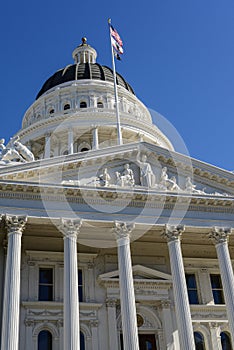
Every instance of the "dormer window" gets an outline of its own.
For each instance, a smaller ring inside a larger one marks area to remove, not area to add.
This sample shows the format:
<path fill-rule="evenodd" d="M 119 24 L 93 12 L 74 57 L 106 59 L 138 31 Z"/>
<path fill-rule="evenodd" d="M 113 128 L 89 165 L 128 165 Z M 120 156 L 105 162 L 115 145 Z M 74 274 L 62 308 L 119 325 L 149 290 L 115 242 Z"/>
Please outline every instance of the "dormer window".
<path fill-rule="evenodd" d="M 80 108 L 87 108 L 87 103 L 85 101 L 81 101 L 80 104 Z"/>
<path fill-rule="evenodd" d="M 103 102 L 98 102 L 97 105 L 98 108 L 103 108 L 104 106 L 103 107 Z"/>
<path fill-rule="evenodd" d="M 64 105 L 64 111 L 67 110 L 71 109 L 70 108 L 70 104 L 68 103 Z"/>

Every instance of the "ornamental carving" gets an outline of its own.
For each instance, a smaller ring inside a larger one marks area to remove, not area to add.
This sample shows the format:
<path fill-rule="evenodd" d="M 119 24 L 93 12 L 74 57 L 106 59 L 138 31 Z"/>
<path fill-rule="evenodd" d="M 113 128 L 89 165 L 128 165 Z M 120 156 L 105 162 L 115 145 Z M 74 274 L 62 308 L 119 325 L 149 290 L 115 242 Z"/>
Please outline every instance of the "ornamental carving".
<path fill-rule="evenodd" d="M 23 231 L 25 227 L 27 221 L 27 217 L 25 216 L 15 216 L 6 214 L 5 217 L 5 223 L 8 233 L 8 235 L 12 233 L 18 233 L 22 234 Z"/>
<path fill-rule="evenodd" d="M 163 237 L 167 239 L 168 242 L 176 241 L 181 239 L 182 232 L 183 232 L 185 228 L 184 227 L 183 225 L 174 226 L 172 225 L 167 225 L 165 226 L 165 230 L 162 234 Z"/>
<path fill-rule="evenodd" d="M 129 238 L 131 233 L 135 226 L 135 224 L 134 223 L 120 222 L 115 221 L 114 225 L 114 232 L 117 240 L 123 238 Z"/>
<path fill-rule="evenodd" d="M 229 236 L 231 233 L 231 228 L 214 227 L 210 233 L 209 232 L 209 237 L 213 242 L 215 244 L 223 243 L 228 242 Z"/>
<path fill-rule="evenodd" d="M 64 236 L 64 238 L 74 237 L 76 238 L 79 233 L 80 229 L 82 225 L 82 220 L 80 219 L 71 219 L 61 218 L 61 222 L 59 226 L 60 231 L 61 231 Z"/>

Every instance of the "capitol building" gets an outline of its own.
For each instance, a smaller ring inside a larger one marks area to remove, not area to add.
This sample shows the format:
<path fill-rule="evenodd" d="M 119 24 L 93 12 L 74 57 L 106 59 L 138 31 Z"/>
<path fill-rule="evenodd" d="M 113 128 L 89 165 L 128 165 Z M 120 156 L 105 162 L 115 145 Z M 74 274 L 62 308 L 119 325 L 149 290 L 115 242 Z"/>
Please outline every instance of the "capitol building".
<path fill-rule="evenodd" d="M 0 139 L 0 219 L 1 223 L 0 266 L 0 306 L 1 350 L 230 350 L 234 349 L 234 229 L 234 173 L 189 157 L 174 150 L 173 143 L 153 121 L 150 112 L 138 98 L 132 86 L 118 72 L 116 76 L 118 99 L 116 106 L 113 70 L 96 62 L 98 52 L 83 38 L 82 43 L 72 52 L 73 62 L 51 75 L 41 88 L 22 120 L 22 128 L 6 143 L 4 139 Z M 116 107 L 119 111 L 122 140 L 118 139 L 116 119 Z"/>

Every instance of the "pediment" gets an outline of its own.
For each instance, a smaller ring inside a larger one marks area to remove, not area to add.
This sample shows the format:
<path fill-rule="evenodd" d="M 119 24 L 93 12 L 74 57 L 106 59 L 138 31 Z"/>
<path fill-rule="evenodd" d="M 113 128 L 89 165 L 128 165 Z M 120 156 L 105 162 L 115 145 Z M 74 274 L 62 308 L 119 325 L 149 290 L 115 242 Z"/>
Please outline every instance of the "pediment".
<path fill-rule="evenodd" d="M 171 281 L 171 275 L 162 272 L 151 268 L 146 267 L 142 265 L 134 265 L 132 268 L 134 281 L 135 280 L 139 279 L 156 280 L 167 281 Z M 119 279 L 119 272 L 120 271 L 116 270 L 100 275 L 99 278 L 102 281 L 112 279 Z"/>
<path fill-rule="evenodd" d="M 234 175 L 233 173 L 199 161 L 178 153 L 170 151 L 158 146 L 145 143 L 136 143 L 118 146 L 92 151 L 26 163 L 6 166 L 0 168 L 0 180 L 5 182 L 10 181 L 27 183 L 61 185 L 67 187 L 78 187 L 107 188 L 115 191 L 119 189 L 132 190 L 133 187 L 140 190 L 163 192 L 171 193 L 175 195 L 213 196 L 224 197 L 234 195 Z M 147 179 L 143 179 L 142 173 L 147 169 L 147 163 L 151 170 L 151 176 Z"/>

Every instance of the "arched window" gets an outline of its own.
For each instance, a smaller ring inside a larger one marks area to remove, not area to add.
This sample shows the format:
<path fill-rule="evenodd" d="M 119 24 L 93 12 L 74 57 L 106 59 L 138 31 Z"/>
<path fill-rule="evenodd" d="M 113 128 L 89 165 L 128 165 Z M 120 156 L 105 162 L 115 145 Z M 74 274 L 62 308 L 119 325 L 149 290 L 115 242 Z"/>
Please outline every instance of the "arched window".
<path fill-rule="evenodd" d="M 87 108 L 87 103 L 85 101 L 81 101 L 80 104 L 80 108 Z"/>
<path fill-rule="evenodd" d="M 221 335 L 221 338 L 222 350 L 232 350 L 231 340 L 230 339 L 230 335 L 226 332 L 221 332 L 220 337 Z"/>
<path fill-rule="evenodd" d="M 80 350 L 85 350 L 85 338 L 83 333 L 81 331 L 80 333 Z"/>
<path fill-rule="evenodd" d="M 69 110 L 70 108 L 70 104 L 68 103 L 64 105 L 64 110 Z"/>
<path fill-rule="evenodd" d="M 205 344 L 203 335 L 199 332 L 194 332 L 195 345 L 195 349 L 198 350 L 205 350 Z"/>
<path fill-rule="evenodd" d="M 49 331 L 45 330 L 43 330 L 39 333 L 38 338 L 38 350 L 52 350 L 52 335 Z"/>
<path fill-rule="evenodd" d="M 55 111 L 54 108 L 51 108 L 49 111 L 50 116 L 52 113 L 53 115 Z"/>
<path fill-rule="evenodd" d="M 98 102 L 97 105 L 98 108 L 103 108 L 104 107 L 102 102 Z"/>

